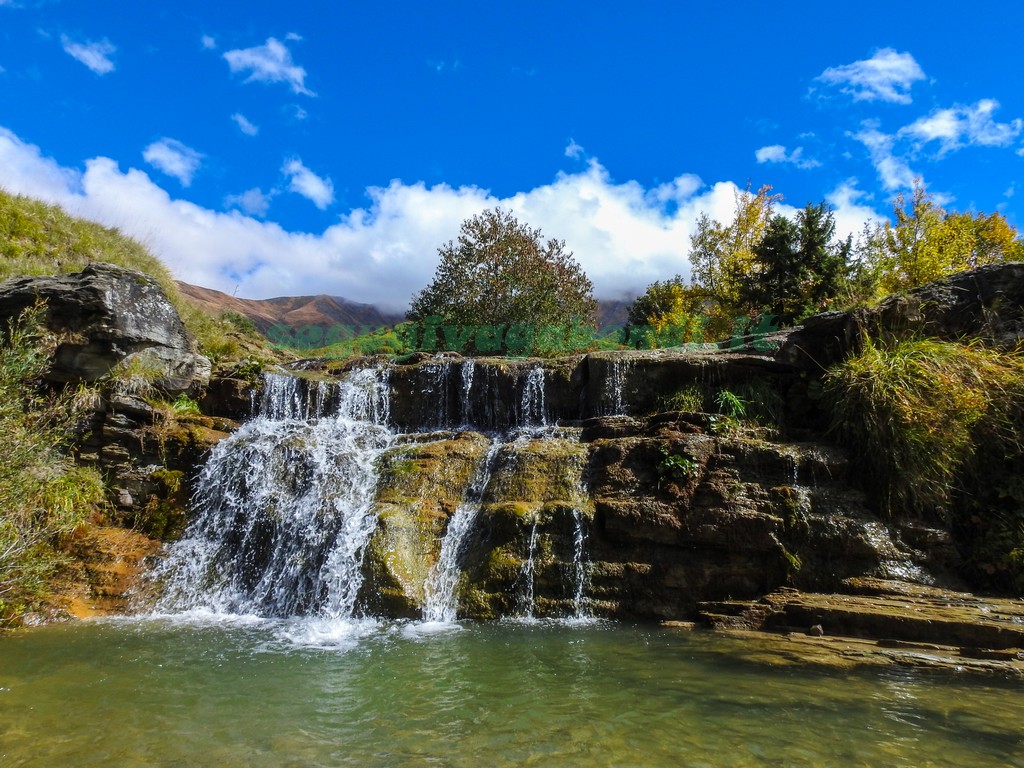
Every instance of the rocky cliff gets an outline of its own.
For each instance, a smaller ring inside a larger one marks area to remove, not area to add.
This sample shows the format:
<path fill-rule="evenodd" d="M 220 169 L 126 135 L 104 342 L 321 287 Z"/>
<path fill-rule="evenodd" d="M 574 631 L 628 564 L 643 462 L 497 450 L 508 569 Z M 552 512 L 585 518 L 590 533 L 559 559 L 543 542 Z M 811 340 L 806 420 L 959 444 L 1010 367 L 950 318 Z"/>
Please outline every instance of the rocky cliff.
<path fill-rule="evenodd" d="M 786 614 L 803 623 L 816 615 L 778 597 L 770 605 L 762 600 L 787 588 L 819 593 L 850 592 L 865 579 L 924 585 L 942 591 L 963 586 L 965 548 L 939 516 L 884 516 L 867 495 L 855 461 L 828 436 L 829 413 L 819 394 L 824 368 L 856 351 L 864 338 L 922 332 L 953 339 L 968 336 L 1005 349 L 1017 348 L 1024 328 L 1024 265 L 1011 264 L 958 275 L 867 310 L 818 316 L 799 328 L 714 349 L 602 352 L 551 360 L 465 359 L 452 355 L 414 355 L 403 360 L 307 361 L 295 367 L 288 387 L 262 395 L 287 398 L 280 419 L 316 424 L 339 418 L 355 371 L 371 371 L 387 407 L 375 407 L 377 452 L 363 471 L 372 481 L 366 503 L 372 523 L 358 554 L 358 612 L 416 618 L 437 610 L 439 564 L 455 563 L 451 608 L 463 617 L 592 615 L 619 618 L 674 620 L 699 618 L 717 625 L 761 626 Z M 153 381 L 166 392 L 196 391 L 207 412 L 168 422 L 161 408 L 130 391 L 107 388 L 97 401 L 80 449 L 82 461 L 99 463 L 111 476 L 113 501 L 123 519 L 160 537 L 172 537 L 202 510 L 185 511 L 198 465 L 260 398 L 244 379 L 205 381 L 207 368 L 142 278 L 96 265 L 77 277 L 0 287 L 0 305 L 7 317 L 42 294 L 49 299 L 51 328 L 65 339 L 54 378 L 60 381 L 100 381 L 133 356 L 145 356 L 160 371 Z M 235 569 L 241 590 L 258 583 L 277 557 L 271 549 L 287 528 L 288 499 L 301 499 L 314 522 L 338 507 L 341 489 L 315 476 L 341 458 L 309 453 L 313 439 L 295 425 L 270 450 L 275 478 L 238 474 L 244 487 L 273 479 L 274 508 L 258 509 L 241 499 L 237 514 L 222 516 L 225 548 L 247 536 L 253 551 Z M 317 532 L 305 532 L 319 549 L 291 554 L 282 565 L 304 592 L 286 602 L 290 610 L 316 611 L 324 597 L 315 579 L 293 571 L 295 562 L 323 571 L 330 553 Z M 454 555 L 444 547 L 470 505 L 474 512 Z M 319 487 L 337 488 L 321 499 L 306 498 Z"/>

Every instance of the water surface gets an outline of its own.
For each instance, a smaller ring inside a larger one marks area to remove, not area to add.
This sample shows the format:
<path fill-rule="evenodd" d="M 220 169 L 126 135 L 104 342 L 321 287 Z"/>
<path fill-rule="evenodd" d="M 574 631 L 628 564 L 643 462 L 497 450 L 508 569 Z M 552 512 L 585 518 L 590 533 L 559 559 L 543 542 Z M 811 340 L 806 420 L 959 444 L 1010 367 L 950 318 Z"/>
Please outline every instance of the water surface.
<path fill-rule="evenodd" d="M 7 766 L 821 766 L 1024 766 L 1024 687 L 1017 683 L 898 671 L 838 673 L 805 668 L 775 668 L 739 661 L 728 652 L 736 641 L 710 634 L 596 623 L 511 623 L 454 625 L 196 617 L 109 621 L 43 628 L 0 638 L 0 763 Z"/>

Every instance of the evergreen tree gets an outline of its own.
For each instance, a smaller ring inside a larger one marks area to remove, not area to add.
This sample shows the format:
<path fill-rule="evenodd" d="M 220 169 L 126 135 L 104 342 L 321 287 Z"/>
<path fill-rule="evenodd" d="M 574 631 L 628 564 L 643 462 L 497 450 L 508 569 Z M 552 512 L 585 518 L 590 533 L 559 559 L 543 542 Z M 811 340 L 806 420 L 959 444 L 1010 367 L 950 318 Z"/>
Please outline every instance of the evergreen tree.
<path fill-rule="evenodd" d="M 846 277 L 850 243 L 833 243 L 835 228 L 833 211 L 823 202 L 817 205 L 808 204 L 797 214 L 795 222 L 779 214 L 772 218 L 762 239 L 755 245 L 749 271 L 740 281 L 739 306 L 748 312 L 773 314 L 780 325 L 789 325 L 809 315 L 824 310 L 843 289 Z"/>

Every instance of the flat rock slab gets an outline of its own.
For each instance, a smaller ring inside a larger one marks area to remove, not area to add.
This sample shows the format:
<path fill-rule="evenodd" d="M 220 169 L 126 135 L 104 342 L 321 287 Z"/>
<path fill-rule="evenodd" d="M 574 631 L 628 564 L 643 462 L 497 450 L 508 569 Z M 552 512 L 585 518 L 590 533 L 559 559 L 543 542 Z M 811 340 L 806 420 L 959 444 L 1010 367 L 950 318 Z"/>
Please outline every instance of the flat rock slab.
<path fill-rule="evenodd" d="M 884 641 L 838 636 L 815 636 L 794 632 L 780 634 L 760 631 L 726 629 L 721 632 L 740 641 L 727 653 L 743 660 L 775 666 L 808 665 L 823 666 L 838 669 L 850 669 L 864 666 L 887 667 L 899 666 L 925 670 L 1012 678 L 1024 680 L 1024 655 L 1015 654 L 1013 658 L 979 659 L 964 654 L 964 649 L 954 646 L 906 643 L 894 646 Z"/>
<path fill-rule="evenodd" d="M 781 589 L 745 606 L 730 604 L 724 613 L 708 613 L 705 618 L 719 631 L 747 641 L 736 651 L 740 657 L 775 664 L 820 664 L 842 668 L 863 665 L 897 665 L 1024 678 L 1024 599 L 994 598 L 911 583 L 862 578 L 847 580 L 843 585 L 851 593 L 837 594 L 804 593 L 791 589 Z M 719 606 L 708 604 L 710 610 Z"/>

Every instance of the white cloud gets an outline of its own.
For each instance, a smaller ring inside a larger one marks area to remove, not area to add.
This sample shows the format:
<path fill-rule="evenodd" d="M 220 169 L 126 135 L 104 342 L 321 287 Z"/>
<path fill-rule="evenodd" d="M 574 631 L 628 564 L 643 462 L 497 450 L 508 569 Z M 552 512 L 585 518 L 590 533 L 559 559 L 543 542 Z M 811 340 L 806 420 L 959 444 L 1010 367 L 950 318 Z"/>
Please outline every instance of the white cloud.
<path fill-rule="evenodd" d="M 994 112 L 999 109 L 999 103 L 991 99 L 982 99 L 973 105 L 939 109 L 901 129 L 900 134 L 915 139 L 922 144 L 938 140 L 940 156 L 968 145 L 1005 147 L 1013 143 L 1020 134 L 1024 123 L 1018 118 L 1006 123 L 999 123 L 993 119 Z"/>
<path fill-rule="evenodd" d="M 230 117 L 238 126 L 243 133 L 249 136 L 256 136 L 259 132 L 259 128 L 250 121 L 243 115 L 239 113 L 235 113 Z"/>
<path fill-rule="evenodd" d="M 168 138 L 162 138 L 146 147 L 143 153 L 143 157 L 148 163 L 162 172 L 179 180 L 183 186 L 188 187 L 200 166 L 203 155 L 177 140 Z"/>
<path fill-rule="evenodd" d="M 334 200 L 334 191 L 333 184 L 329 178 L 321 177 L 315 174 L 297 158 L 286 161 L 282 169 L 282 173 L 289 177 L 288 189 L 310 200 L 318 208 L 324 211 Z"/>
<path fill-rule="evenodd" d="M 210 50 L 216 49 L 217 45 L 215 38 L 209 35 L 202 35 L 200 42 L 203 49 Z"/>
<path fill-rule="evenodd" d="M 577 159 L 585 157 L 585 151 L 583 147 L 571 138 L 570 141 L 565 150 L 564 155 L 569 158 Z"/>
<path fill-rule="evenodd" d="M 862 231 L 865 223 L 885 220 L 873 208 L 861 202 L 867 197 L 866 193 L 857 188 L 857 178 L 851 178 L 846 180 L 825 196 L 826 202 L 832 205 L 837 239 L 844 240 L 852 234 L 855 238 Z"/>
<path fill-rule="evenodd" d="M 850 135 L 868 149 L 871 160 L 885 189 L 892 191 L 911 188 L 915 178 L 919 175 L 913 172 L 905 159 L 895 152 L 896 136 L 880 132 L 878 121 L 864 121 L 860 131 Z"/>
<path fill-rule="evenodd" d="M 706 187 L 695 176 L 685 175 L 650 189 L 634 181 L 614 182 L 605 168 L 593 158 L 578 172 L 558 174 L 551 183 L 502 199 L 481 188 L 396 182 L 367 190 L 368 205 L 347 212 L 322 233 L 289 232 L 274 222 L 256 219 L 261 202 L 273 194 L 251 189 L 228 203 L 243 210 L 213 211 L 171 196 L 139 169 L 120 170 L 114 160 L 101 157 L 86 161 L 84 171 L 65 168 L 0 126 L 0 167 L 5 168 L 4 187 L 62 205 L 72 212 L 117 227 L 143 241 L 181 280 L 249 297 L 328 293 L 399 310 L 432 278 L 437 262 L 437 247 L 457 237 L 462 220 L 499 204 L 550 238 L 564 239 L 592 280 L 598 297 L 613 298 L 637 295 L 651 282 L 679 273 L 688 277 L 689 237 L 701 212 L 724 221 L 732 217 L 738 186 L 725 180 Z M 860 230 L 847 219 L 868 213 L 852 185 L 834 192 L 838 229 Z M 255 215 L 243 214 L 247 200 Z"/>
<path fill-rule="evenodd" d="M 227 197 L 225 201 L 226 206 L 232 208 L 238 208 L 248 214 L 262 218 L 265 217 L 269 209 L 270 202 L 275 193 L 263 193 L 261 189 L 257 188 L 252 188 L 238 195 L 232 195 Z"/>
<path fill-rule="evenodd" d="M 797 147 L 791 152 L 787 154 L 787 148 L 783 145 L 771 145 L 762 147 L 755 151 L 755 158 L 759 164 L 769 163 L 792 164 L 801 169 L 811 169 L 820 167 L 821 163 L 814 159 L 807 159 L 803 157 L 804 147 Z"/>
<path fill-rule="evenodd" d="M 280 82 L 287 83 L 295 93 L 311 96 L 316 95 L 305 87 L 306 70 L 294 64 L 290 52 L 286 46 L 271 36 L 263 46 L 228 51 L 223 54 L 232 72 L 249 72 L 246 82 L 255 81 L 273 83 Z"/>
<path fill-rule="evenodd" d="M 66 35 L 62 35 L 61 40 L 64 51 L 83 64 L 95 73 L 101 75 L 107 74 L 115 70 L 115 64 L 109 57 L 116 52 L 116 47 L 105 39 L 97 42 L 91 41 L 82 43 L 73 41 Z"/>
<path fill-rule="evenodd" d="M 289 41 L 294 41 L 299 42 L 305 39 L 299 34 L 294 32 L 290 32 L 285 35 L 285 39 Z"/>
<path fill-rule="evenodd" d="M 827 84 L 839 86 L 842 92 L 853 97 L 854 101 L 881 101 L 908 105 L 912 101 L 909 91 L 914 83 L 925 78 L 924 72 L 910 53 L 899 53 L 891 48 L 885 48 L 876 52 L 871 58 L 832 68 L 826 69 L 817 79 Z"/>

